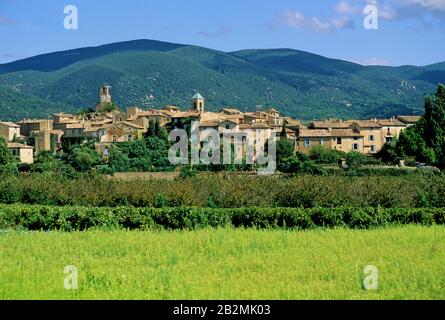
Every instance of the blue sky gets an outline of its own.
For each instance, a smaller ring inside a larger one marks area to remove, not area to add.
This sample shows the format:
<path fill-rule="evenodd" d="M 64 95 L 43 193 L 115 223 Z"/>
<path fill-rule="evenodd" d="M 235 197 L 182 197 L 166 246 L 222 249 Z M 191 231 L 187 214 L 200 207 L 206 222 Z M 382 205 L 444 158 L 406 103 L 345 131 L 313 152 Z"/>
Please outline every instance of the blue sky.
<path fill-rule="evenodd" d="M 21 0 L 0 0 L 0 64 L 43 53 L 136 39 L 153 39 L 178 43 L 199 45 L 225 51 L 231 51 L 250 48 L 292 48 L 311 52 L 334 58 L 344 59 L 364 64 L 400 65 L 408 64 L 424 65 L 445 61 L 445 0 L 314 0 L 310 1 L 294 0 L 154 0 L 45 0 L 38 1 Z M 366 30 L 363 26 L 364 15 L 363 10 L 367 4 L 375 4 L 379 11 L 379 30 Z M 79 30 L 64 30 L 64 6 L 74 4 L 79 10 Z"/>

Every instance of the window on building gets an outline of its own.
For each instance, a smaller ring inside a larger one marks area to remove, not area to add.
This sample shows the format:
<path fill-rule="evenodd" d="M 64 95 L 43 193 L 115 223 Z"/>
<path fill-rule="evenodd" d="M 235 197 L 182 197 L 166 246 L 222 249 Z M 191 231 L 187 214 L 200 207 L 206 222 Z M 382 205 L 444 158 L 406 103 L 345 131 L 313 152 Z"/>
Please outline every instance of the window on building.
<path fill-rule="evenodd" d="M 342 138 L 337 138 L 336 140 L 338 145 L 342 144 Z"/>
<path fill-rule="evenodd" d="M 386 137 L 386 143 L 391 143 L 392 141 L 392 137 Z"/>
<path fill-rule="evenodd" d="M 324 139 L 320 139 L 320 145 L 323 146 L 324 144 Z"/>
<path fill-rule="evenodd" d="M 375 145 L 371 145 L 371 152 L 376 152 L 376 148 Z"/>
<path fill-rule="evenodd" d="M 354 137 L 353 140 L 356 141 L 358 140 L 358 137 Z"/>
<path fill-rule="evenodd" d="M 358 144 L 356 143 L 354 143 L 352 147 L 353 149 L 354 150 L 358 150 Z"/>
<path fill-rule="evenodd" d="M 375 139 L 374 135 L 370 135 L 369 137 L 369 141 L 375 141 Z"/>
<path fill-rule="evenodd" d="M 132 135 L 128 135 L 128 141 L 133 141 L 133 136 Z"/>
<path fill-rule="evenodd" d="M 226 125 L 226 129 L 229 130 L 230 129 L 230 125 Z"/>
<path fill-rule="evenodd" d="M 304 138 L 304 145 L 306 148 L 309 147 L 310 143 L 310 141 L 307 137 L 305 140 Z"/>

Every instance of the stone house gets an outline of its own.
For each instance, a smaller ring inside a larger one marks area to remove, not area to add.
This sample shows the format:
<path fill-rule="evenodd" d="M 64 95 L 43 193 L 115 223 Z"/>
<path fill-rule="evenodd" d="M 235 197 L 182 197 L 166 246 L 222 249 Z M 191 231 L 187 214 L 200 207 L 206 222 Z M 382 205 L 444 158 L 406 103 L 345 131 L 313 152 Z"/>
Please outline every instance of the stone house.
<path fill-rule="evenodd" d="M 8 143 L 7 145 L 9 150 L 13 153 L 12 154 L 18 158 L 21 164 L 33 164 L 34 162 L 34 148 L 25 144 L 15 143 Z"/>
<path fill-rule="evenodd" d="M 12 141 L 16 138 L 20 138 L 21 137 L 20 130 L 20 126 L 14 123 L 10 122 L 0 122 L 0 137 L 4 137 L 8 143 Z"/>

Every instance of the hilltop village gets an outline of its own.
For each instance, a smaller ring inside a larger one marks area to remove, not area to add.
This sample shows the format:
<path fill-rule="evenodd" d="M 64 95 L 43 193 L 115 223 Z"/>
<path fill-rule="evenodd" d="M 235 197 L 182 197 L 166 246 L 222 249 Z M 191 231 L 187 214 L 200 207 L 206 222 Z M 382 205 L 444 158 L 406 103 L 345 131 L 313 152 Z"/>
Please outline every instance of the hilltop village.
<path fill-rule="evenodd" d="M 140 140 L 154 123 L 169 130 L 175 128 L 184 119 L 198 121 L 200 132 L 209 128 L 217 129 L 222 135 L 226 130 L 239 131 L 253 129 L 274 131 L 277 137 L 285 133 L 287 139 L 293 143 L 296 152 L 308 153 L 313 146 L 320 146 L 345 152 L 354 151 L 369 155 L 379 152 L 385 144 L 390 142 L 409 126 L 414 124 L 421 118 L 417 116 L 399 116 L 388 119 L 348 120 L 330 119 L 319 121 L 313 121 L 305 125 L 299 120 L 280 115 L 280 112 L 272 108 L 254 112 L 242 112 L 235 108 L 224 108 L 217 112 L 205 111 L 205 98 L 197 92 L 192 98 L 190 110 L 182 110 L 176 106 L 167 106 L 159 110 L 152 109 L 143 110 L 135 106 L 127 107 L 125 112 L 118 109 L 112 102 L 111 87 L 106 85 L 100 88 L 100 101 L 96 106 L 95 112 L 81 113 L 77 115 L 58 113 L 47 119 L 24 119 L 16 123 L 10 122 L 0 122 L 0 136 L 6 139 L 8 147 L 14 155 L 18 157 L 21 163 L 32 164 L 36 156 L 45 151 L 56 151 L 62 149 L 62 137 L 82 140 L 95 141 L 96 150 L 101 153 L 112 144 Z"/>

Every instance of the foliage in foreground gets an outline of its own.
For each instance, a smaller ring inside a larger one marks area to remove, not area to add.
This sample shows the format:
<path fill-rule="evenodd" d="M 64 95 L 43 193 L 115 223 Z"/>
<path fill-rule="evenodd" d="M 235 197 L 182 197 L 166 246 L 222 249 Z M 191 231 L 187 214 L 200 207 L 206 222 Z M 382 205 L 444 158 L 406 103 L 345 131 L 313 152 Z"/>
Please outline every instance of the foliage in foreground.
<path fill-rule="evenodd" d="M 92 228 L 115 229 L 193 229 L 225 227 L 281 228 L 300 229 L 312 229 L 317 227 L 374 228 L 397 224 L 420 224 L 424 225 L 445 224 L 445 208 L 386 209 L 380 208 L 349 208 L 345 207 L 331 208 L 245 208 L 226 209 L 204 208 L 138 208 L 128 207 L 106 208 L 38 206 L 14 205 L 8 206 L 0 205 L 0 229 L 51 230 L 71 231 L 76 230 L 86 230 Z"/>

